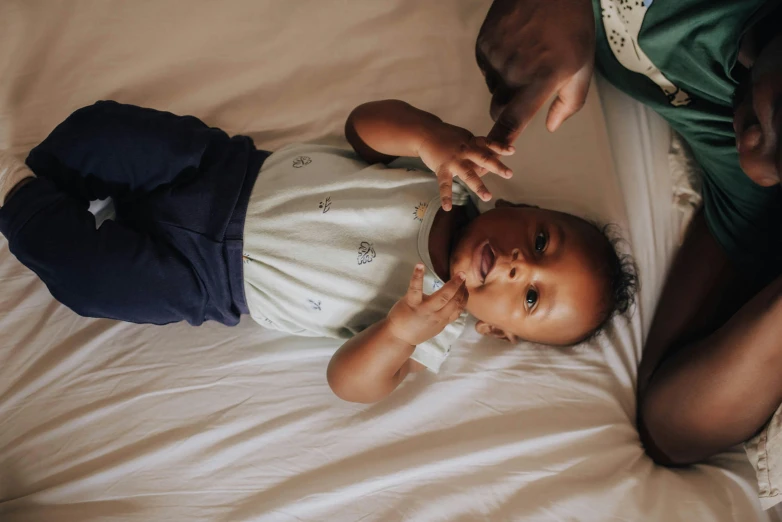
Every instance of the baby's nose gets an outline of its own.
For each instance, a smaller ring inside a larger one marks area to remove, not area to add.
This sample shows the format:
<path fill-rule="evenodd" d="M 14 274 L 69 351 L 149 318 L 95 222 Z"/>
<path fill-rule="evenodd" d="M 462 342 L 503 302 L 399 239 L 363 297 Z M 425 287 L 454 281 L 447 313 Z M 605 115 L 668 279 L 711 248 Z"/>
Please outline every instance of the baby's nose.
<path fill-rule="evenodd" d="M 526 259 L 521 249 L 516 248 L 511 252 L 510 260 L 511 264 L 522 264 L 526 263 Z"/>
<path fill-rule="evenodd" d="M 526 261 L 521 250 L 519 249 L 514 249 L 511 254 L 508 261 L 508 272 L 510 280 L 515 280 L 519 278 L 520 275 L 523 271 L 525 269 Z"/>

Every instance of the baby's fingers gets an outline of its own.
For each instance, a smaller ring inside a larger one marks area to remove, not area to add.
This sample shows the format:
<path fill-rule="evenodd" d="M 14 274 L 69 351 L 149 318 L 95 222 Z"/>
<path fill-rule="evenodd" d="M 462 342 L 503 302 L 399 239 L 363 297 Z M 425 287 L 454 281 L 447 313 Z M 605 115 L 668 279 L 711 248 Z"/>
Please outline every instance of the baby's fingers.
<path fill-rule="evenodd" d="M 441 167 L 436 174 L 441 202 L 442 209 L 449 212 L 452 207 L 452 190 L 453 176 L 445 167 Z"/>
<path fill-rule="evenodd" d="M 490 148 L 486 147 L 477 147 L 467 154 L 467 158 L 478 166 L 495 173 L 504 178 L 508 179 L 512 177 L 512 170 L 504 164 Z"/>
<path fill-rule="evenodd" d="M 458 300 L 461 291 L 464 287 L 466 277 L 464 273 L 460 272 L 436 292 L 429 296 L 427 305 L 429 306 L 431 311 L 440 311 L 456 298 Z"/>
<path fill-rule="evenodd" d="M 491 200 L 492 196 L 491 194 L 481 179 L 481 177 L 476 170 L 481 168 L 468 161 L 466 163 L 470 167 L 462 167 L 465 173 L 458 175 L 464 182 L 481 200 L 486 201 Z"/>
<path fill-rule="evenodd" d="M 418 306 L 423 301 L 423 279 L 424 269 L 423 265 L 419 263 L 416 266 L 410 281 L 408 290 L 405 297 L 409 306 Z"/>
<path fill-rule="evenodd" d="M 463 286 L 454 298 L 438 312 L 449 324 L 456 320 L 463 312 L 467 304 L 468 294 L 465 287 Z"/>

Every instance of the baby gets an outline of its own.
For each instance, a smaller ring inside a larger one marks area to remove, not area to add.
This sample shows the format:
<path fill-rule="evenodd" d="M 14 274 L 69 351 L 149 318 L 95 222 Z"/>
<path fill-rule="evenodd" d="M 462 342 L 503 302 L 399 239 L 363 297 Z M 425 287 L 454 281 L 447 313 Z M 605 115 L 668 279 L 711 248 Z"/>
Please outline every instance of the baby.
<path fill-rule="evenodd" d="M 571 345 L 592 336 L 616 313 L 623 313 L 630 306 L 635 278 L 629 261 L 617 254 L 611 241 L 595 225 L 572 215 L 499 201 L 496 208 L 479 215 L 467 187 L 484 200 L 492 198 L 480 178 L 490 171 L 506 178 L 512 174 L 500 159 L 515 152 L 400 101 L 388 100 L 359 105 L 349 116 L 344 132 L 355 152 L 321 145 L 295 144 L 271 154 L 254 148 L 250 137 L 230 136 L 195 119 L 113 102 L 100 102 L 75 112 L 28 155 L 26 166 L 8 154 L 0 155 L 0 228 L 15 256 L 42 279 L 54 297 L 80 315 L 155 324 L 185 321 L 197 326 L 209 319 L 234 326 L 245 313 L 264 326 L 296 334 L 347 339 L 329 363 L 327 374 L 332 391 L 345 400 L 372 403 L 391 393 L 409 373 L 425 367 L 436 373 L 465 324 L 465 311 L 475 316 L 479 333 L 515 342 L 520 339 L 552 345 Z M 97 227 L 88 202 L 112 197 L 117 216 Z"/>

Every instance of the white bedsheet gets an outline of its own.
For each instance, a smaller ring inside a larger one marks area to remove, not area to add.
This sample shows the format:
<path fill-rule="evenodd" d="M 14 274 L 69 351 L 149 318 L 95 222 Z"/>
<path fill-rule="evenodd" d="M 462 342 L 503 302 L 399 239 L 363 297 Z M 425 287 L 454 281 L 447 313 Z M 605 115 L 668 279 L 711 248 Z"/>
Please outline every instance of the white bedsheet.
<path fill-rule="evenodd" d="M 758 505 L 751 468 L 739 451 L 692 469 L 675 471 L 655 467 L 644 455 L 633 426 L 635 369 L 665 269 L 678 240 L 667 163 L 667 128 L 645 110 L 604 85 L 605 120 L 594 88 L 585 109 L 554 136 L 545 132 L 539 118 L 524 135 L 512 164 L 518 174 L 512 183 L 491 185 L 505 197 L 581 213 L 623 226 L 641 268 L 644 287 L 635 316 L 617 322 L 592 346 L 561 350 L 525 345 L 509 347 L 468 334 L 437 376 L 418 374 L 378 406 L 341 403 L 328 392 L 324 369 L 336 346 L 332 341 L 277 335 L 244 320 L 239 327 L 147 327 L 79 318 L 55 302 L 34 275 L 15 261 L 3 239 L 0 243 L 0 518 L 4 521 L 359 521 L 586 520 L 769 521 Z M 23 155 L 74 109 L 105 97 L 198 116 L 213 125 L 255 137 L 258 147 L 273 148 L 289 141 L 339 136 L 346 113 L 361 101 L 398 96 L 479 133 L 488 130 L 488 97 L 472 57 L 474 38 L 490 1 L 460 0 L 445 2 L 405 0 L 64 1 L 3 0 L 0 4 L 0 146 Z"/>

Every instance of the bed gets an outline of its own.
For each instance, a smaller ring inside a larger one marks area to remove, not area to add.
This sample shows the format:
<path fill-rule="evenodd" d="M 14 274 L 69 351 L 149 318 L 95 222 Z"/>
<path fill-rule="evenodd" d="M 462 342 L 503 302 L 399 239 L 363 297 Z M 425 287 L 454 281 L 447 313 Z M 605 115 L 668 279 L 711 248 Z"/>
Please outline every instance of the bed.
<path fill-rule="evenodd" d="M 669 129 L 651 113 L 599 81 L 582 112 L 554 135 L 547 134 L 539 117 L 525 134 L 511 163 L 517 174 L 511 183 L 492 180 L 491 189 L 509 199 L 570 211 L 619 226 L 640 267 L 643 289 L 633 316 L 616 320 L 591 345 L 559 350 L 524 344 L 512 347 L 483 339 L 469 329 L 438 375 L 416 374 L 387 400 L 371 407 L 340 402 L 328 390 L 324 368 L 337 345 L 331 340 L 290 337 L 263 329 L 246 319 L 235 329 L 217 325 L 148 327 L 79 318 L 53 300 L 37 278 L 14 259 L 0 239 L 0 519 L 6 522 L 37 521 L 384 521 L 563 520 L 771 521 L 778 515 L 760 510 L 751 468 L 740 448 L 689 470 L 657 468 L 643 453 L 633 424 L 635 371 L 667 265 L 677 247 L 685 214 L 673 204 Z M 198 116 L 210 124 L 253 137 L 259 147 L 271 149 L 291 141 L 320 140 L 339 142 L 344 118 L 356 104 L 373 99 L 398 97 L 480 133 L 489 130 L 488 95 L 473 59 L 474 38 L 491 1 L 235 0 L 231 1 L 4 0 L 0 5 L 0 147 L 22 156 L 74 109 L 104 98 Z"/>

